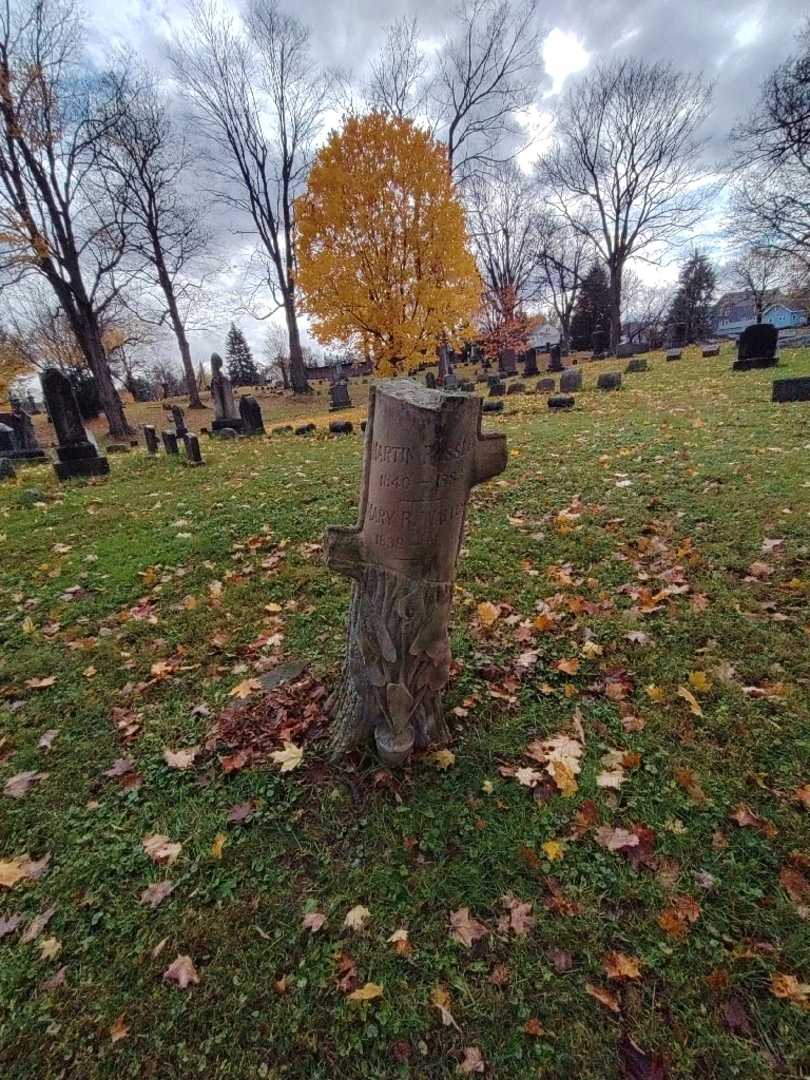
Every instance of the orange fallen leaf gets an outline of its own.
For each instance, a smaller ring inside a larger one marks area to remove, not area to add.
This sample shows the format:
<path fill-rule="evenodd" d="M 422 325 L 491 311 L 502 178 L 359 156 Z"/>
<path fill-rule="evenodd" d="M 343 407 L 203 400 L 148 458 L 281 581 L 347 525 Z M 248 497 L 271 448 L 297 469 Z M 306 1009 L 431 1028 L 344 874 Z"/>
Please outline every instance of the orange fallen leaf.
<path fill-rule="evenodd" d="M 608 978 L 620 980 L 626 979 L 631 980 L 640 978 L 639 962 L 636 958 L 614 949 L 603 958 L 602 964 Z"/>
<path fill-rule="evenodd" d="M 606 989 L 590 983 L 585 983 L 586 992 L 606 1007 L 615 1013 L 620 1013 L 620 1008 L 616 995 Z"/>

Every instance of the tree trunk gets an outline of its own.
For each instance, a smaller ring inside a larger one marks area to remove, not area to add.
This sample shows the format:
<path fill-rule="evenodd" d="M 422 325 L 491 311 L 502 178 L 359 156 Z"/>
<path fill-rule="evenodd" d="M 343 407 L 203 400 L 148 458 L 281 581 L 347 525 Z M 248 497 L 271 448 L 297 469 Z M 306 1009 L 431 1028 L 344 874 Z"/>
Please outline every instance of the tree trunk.
<path fill-rule="evenodd" d="M 134 432 L 128 423 L 122 402 L 113 381 L 95 314 L 91 311 L 87 312 L 78 312 L 71 306 L 66 312 L 70 320 L 76 337 L 97 384 L 100 402 L 109 426 L 109 437 L 119 440 L 129 438 Z"/>
<path fill-rule="evenodd" d="M 481 399 L 432 391 L 409 379 L 396 379 L 371 387 L 359 521 L 354 528 L 329 527 L 325 540 L 326 565 L 354 580 L 348 627 L 347 653 L 341 683 L 328 703 L 333 717 L 333 749 L 338 755 L 373 738 L 383 762 L 392 766 L 402 764 L 412 752 L 448 737 L 440 694 L 448 679 L 451 659 L 448 632 L 456 560 L 461 541 L 470 488 L 504 470 L 506 463 L 506 443 L 503 435 L 480 435 Z"/>
<path fill-rule="evenodd" d="M 623 263 L 616 257 L 609 265 L 609 290 L 610 312 L 610 349 L 614 354 L 621 339 L 621 300 Z"/>
<path fill-rule="evenodd" d="M 290 292 L 285 298 L 285 315 L 287 324 L 289 344 L 289 373 L 292 389 L 295 394 L 308 394 L 312 392 L 311 388 L 308 382 L 304 365 L 294 299 L 294 295 Z"/>
<path fill-rule="evenodd" d="M 183 321 L 180 315 L 171 279 L 166 269 L 162 250 L 158 239 L 153 237 L 153 256 L 157 271 L 159 282 L 165 298 L 173 330 L 177 341 L 185 376 L 190 409 L 201 409 L 205 407 L 202 403 Z"/>

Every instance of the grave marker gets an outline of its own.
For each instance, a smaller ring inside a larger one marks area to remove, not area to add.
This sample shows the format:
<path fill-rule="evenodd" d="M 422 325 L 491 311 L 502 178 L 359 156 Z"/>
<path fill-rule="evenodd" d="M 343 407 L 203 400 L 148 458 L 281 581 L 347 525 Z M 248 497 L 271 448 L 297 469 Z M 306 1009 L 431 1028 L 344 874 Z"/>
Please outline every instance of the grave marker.
<path fill-rule="evenodd" d="M 328 703 L 334 719 L 333 746 L 340 753 L 373 737 L 382 760 L 389 766 L 404 764 L 412 751 L 449 738 L 440 694 L 448 679 L 451 659 L 448 632 L 456 562 L 471 487 L 504 471 L 507 461 L 505 436 L 481 434 L 481 399 L 431 390 L 410 379 L 393 379 L 371 388 L 358 525 L 348 528 L 328 527 L 324 544 L 326 565 L 355 582 L 349 618 L 347 655 L 341 684 Z"/>
<path fill-rule="evenodd" d="M 603 372 L 598 376 L 597 383 L 597 389 L 608 391 L 617 390 L 621 388 L 621 374 L 618 372 Z"/>
<path fill-rule="evenodd" d="M 41 377 L 42 387 L 48 413 L 53 423 L 58 442 L 56 450 L 58 461 L 53 464 L 58 480 L 62 481 L 75 477 L 109 474 L 109 464 L 106 457 L 100 456 L 96 446 L 85 430 L 73 389 L 69 381 L 58 369 L 48 367 Z"/>
<path fill-rule="evenodd" d="M 148 454 L 153 455 L 157 453 L 159 446 L 158 439 L 155 427 L 151 425 L 144 425 L 143 428 L 145 443 Z"/>
<path fill-rule="evenodd" d="M 732 370 L 739 371 L 773 367 L 778 365 L 777 349 L 778 339 L 778 329 L 771 323 L 756 323 L 745 328 L 739 337 L 738 344 L 737 360 L 732 364 Z"/>
<path fill-rule="evenodd" d="M 264 435 L 265 431 L 261 406 L 254 395 L 243 395 L 239 401 L 239 409 L 242 426 L 242 433 L 247 436 Z"/>
<path fill-rule="evenodd" d="M 218 432 L 225 429 L 231 429 L 235 432 L 240 432 L 242 428 L 242 422 L 234 396 L 231 382 L 222 372 L 223 360 L 217 353 L 212 353 L 211 358 L 212 377 L 211 382 L 211 393 L 214 412 L 214 419 L 212 423 L 212 432 Z"/>

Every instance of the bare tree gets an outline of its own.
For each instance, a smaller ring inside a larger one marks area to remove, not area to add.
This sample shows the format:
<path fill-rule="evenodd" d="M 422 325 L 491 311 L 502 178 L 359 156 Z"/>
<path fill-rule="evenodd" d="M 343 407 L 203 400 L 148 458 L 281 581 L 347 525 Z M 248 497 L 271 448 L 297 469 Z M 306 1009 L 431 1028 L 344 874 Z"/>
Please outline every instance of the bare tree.
<path fill-rule="evenodd" d="M 0 11 L 0 263 L 19 279 L 38 274 L 51 287 L 96 381 L 111 435 L 120 439 L 131 433 L 120 398 L 112 379 L 102 339 L 103 312 L 116 300 L 120 282 L 116 279 L 126 250 L 126 237 L 118 206 L 109 200 L 97 198 L 93 186 L 104 129 L 98 118 L 115 116 L 117 105 L 107 99 L 98 80 L 86 75 L 82 57 L 83 28 L 73 0 L 3 0 Z"/>
<path fill-rule="evenodd" d="M 529 178 L 512 161 L 494 167 L 490 172 L 471 177 L 465 190 L 468 228 L 489 302 L 497 304 L 497 298 L 511 294 L 514 303 L 522 307 L 538 298 L 536 223 L 540 210 L 534 186 Z"/>
<path fill-rule="evenodd" d="M 732 215 L 736 230 L 778 251 L 798 264 L 806 275 L 810 270 L 810 22 L 806 22 L 799 36 L 799 51 L 775 70 L 764 83 L 759 103 L 754 112 L 732 132 L 737 160 L 742 164 L 735 168 L 731 200 Z"/>
<path fill-rule="evenodd" d="M 514 156 L 514 138 L 521 138 L 522 132 L 515 120 L 515 113 L 525 109 L 532 103 L 539 76 L 539 34 L 534 0 L 522 3 L 511 0 L 461 0 L 453 13 L 459 29 L 446 39 L 437 57 L 438 67 L 431 84 L 430 97 L 437 120 L 437 132 L 446 142 L 450 172 L 460 178 Z M 512 138 L 511 153 L 504 145 Z"/>
<path fill-rule="evenodd" d="M 626 261 L 632 256 L 649 257 L 651 251 L 680 241 L 699 221 L 711 192 L 706 168 L 701 165 L 702 138 L 699 131 L 710 105 L 711 89 L 700 76 L 682 73 L 663 63 L 648 64 L 640 60 L 623 60 L 597 66 L 593 73 L 575 82 L 563 97 L 556 117 L 557 139 L 555 147 L 539 165 L 540 177 L 549 190 L 555 210 L 589 238 L 609 270 L 611 298 L 611 347 L 620 341 L 622 277 Z"/>
<path fill-rule="evenodd" d="M 764 309 L 776 290 L 784 279 L 786 257 L 777 249 L 763 245 L 750 245 L 741 249 L 728 268 L 727 276 L 731 283 L 753 302 L 757 324 L 762 322 Z"/>
<path fill-rule="evenodd" d="M 271 323 L 266 330 L 263 352 L 270 371 L 278 374 L 285 390 L 289 388 L 289 360 L 286 347 L 288 343 L 286 334 L 281 326 L 277 323 Z"/>
<path fill-rule="evenodd" d="M 365 96 L 374 109 L 399 117 L 415 117 L 424 107 L 427 88 L 428 60 L 419 42 L 419 31 L 417 17 L 403 16 L 389 26 L 385 44 L 373 65 Z"/>
<path fill-rule="evenodd" d="M 666 286 L 647 284 L 633 270 L 626 270 L 623 282 L 622 315 L 627 341 L 646 341 L 654 348 L 658 347 L 663 340 L 666 321 L 674 296 L 674 288 Z"/>
<path fill-rule="evenodd" d="M 161 325 L 168 323 L 176 339 L 184 371 L 190 408 L 202 408 L 187 335 L 187 308 L 200 298 L 201 282 L 188 276 L 191 268 L 207 247 L 209 238 L 201 223 L 201 206 L 191 207 L 184 197 L 183 188 L 196 161 L 187 140 L 180 135 L 171 116 L 165 96 L 161 94 L 155 79 L 149 73 L 127 64 L 109 78 L 114 90 L 113 100 L 126 102 L 105 128 L 106 136 L 99 147 L 104 179 L 112 198 L 121 206 L 129 251 L 135 253 L 144 270 L 135 305 L 140 318 Z M 152 288 L 155 277 L 160 290 Z"/>
<path fill-rule="evenodd" d="M 212 146 L 212 167 L 223 182 L 217 197 L 250 218 L 257 232 L 267 270 L 267 280 L 276 310 L 283 309 L 288 331 L 291 384 L 297 394 L 309 391 L 302 355 L 296 300 L 294 202 L 305 181 L 328 92 L 328 81 L 315 70 L 309 47 L 309 32 L 297 19 L 280 13 L 272 0 L 251 0 L 246 25 L 238 23 L 207 0 L 197 0 L 190 10 L 190 24 L 170 52 L 174 67 L 192 102 L 196 118 Z"/>
<path fill-rule="evenodd" d="M 593 256 L 591 243 L 586 233 L 582 230 L 571 226 L 568 221 L 547 213 L 536 218 L 534 222 L 534 242 L 536 250 L 535 274 L 537 281 L 538 298 L 554 311 L 561 330 L 560 344 L 564 352 L 570 351 L 571 321 L 580 283 L 591 263 Z"/>

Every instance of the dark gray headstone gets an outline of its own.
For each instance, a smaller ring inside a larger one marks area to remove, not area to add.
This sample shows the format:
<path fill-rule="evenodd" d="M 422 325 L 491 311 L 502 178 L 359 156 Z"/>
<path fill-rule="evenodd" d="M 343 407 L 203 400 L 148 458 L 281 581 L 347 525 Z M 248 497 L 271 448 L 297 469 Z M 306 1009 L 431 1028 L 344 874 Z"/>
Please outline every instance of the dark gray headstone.
<path fill-rule="evenodd" d="M 313 422 L 296 427 L 294 430 L 295 435 L 304 436 L 314 433 L 316 430 L 316 426 Z"/>
<path fill-rule="evenodd" d="M 499 370 L 501 374 L 505 376 L 516 375 L 517 371 L 515 350 L 511 349 L 505 349 L 501 351 L 499 358 Z"/>
<path fill-rule="evenodd" d="M 351 421 L 331 421 L 329 425 L 329 431 L 333 434 L 351 434 L 353 431 L 353 425 Z"/>
<path fill-rule="evenodd" d="M 76 477 L 109 474 L 109 464 L 106 457 L 99 456 L 96 445 L 85 430 L 73 389 L 69 381 L 58 369 L 48 368 L 42 375 L 41 380 L 47 411 L 53 423 L 58 442 L 56 453 L 59 460 L 53 465 L 59 481 Z"/>
<path fill-rule="evenodd" d="M 560 372 L 563 370 L 561 345 L 558 343 L 551 346 L 549 350 L 549 361 L 548 370 L 551 372 Z"/>
<path fill-rule="evenodd" d="M 624 342 L 618 344 L 616 348 L 616 354 L 617 358 L 628 358 L 634 356 L 637 351 L 637 346 L 631 342 Z"/>
<path fill-rule="evenodd" d="M 506 384 L 498 378 L 492 377 L 489 381 L 489 397 L 498 397 L 506 395 Z"/>
<path fill-rule="evenodd" d="M 494 400 L 484 400 L 482 407 L 482 411 L 485 413 L 493 413 L 502 412 L 504 407 L 504 403 L 502 399 Z"/>
<path fill-rule="evenodd" d="M 4 456 L 0 458 L 0 481 L 7 480 L 11 480 L 16 478 L 16 471 L 13 463 L 10 458 Z"/>
<path fill-rule="evenodd" d="M 539 374 L 537 363 L 537 354 L 535 348 L 529 348 L 524 355 L 524 369 L 523 374 L 524 378 L 528 378 L 533 377 Z"/>
<path fill-rule="evenodd" d="M 151 456 L 158 452 L 159 446 L 158 439 L 155 427 L 151 425 L 144 425 L 143 430 L 144 438 L 147 451 Z"/>
<path fill-rule="evenodd" d="M 8 457 L 15 453 L 17 449 L 17 443 L 14 430 L 6 424 L 0 423 L 0 456 Z"/>
<path fill-rule="evenodd" d="M 718 357 L 720 354 L 720 344 L 713 344 L 711 345 L 706 345 L 702 347 L 702 358 Z"/>
<path fill-rule="evenodd" d="M 12 451 L 0 449 L 0 452 L 12 457 L 15 461 L 26 462 L 35 462 L 45 460 L 46 456 L 40 446 L 36 437 L 33 424 L 30 416 L 18 403 L 14 403 L 12 413 L 0 413 L 0 424 L 11 429 L 16 448 Z"/>
<path fill-rule="evenodd" d="M 737 359 L 731 367 L 736 371 L 777 366 L 778 362 L 776 353 L 778 341 L 778 329 L 771 323 L 757 323 L 746 327 L 739 337 Z"/>
<path fill-rule="evenodd" d="M 242 423 L 242 433 L 247 436 L 264 435 L 265 431 L 261 407 L 255 396 L 245 395 L 239 399 L 239 410 Z"/>
<path fill-rule="evenodd" d="M 429 370 L 425 375 L 425 383 L 426 387 L 432 389 L 436 389 L 437 382 L 436 377 L 434 373 Z"/>
<path fill-rule="evenodd" d="M 781 403 L 792 402 L 810 402 L 810 376 L 774 380 L 772 391 L 772 401 Z"/>
<path fill-rule="evenodd" d="M 601 357 L 606 353 L 608 346 L 608 336 L 606 331 L 601 328 L 597 328 L 592 335 L 592 355 L 595 357 Z"/>
<path fill-rule="evenodd" d="M 621 389 L 621 374 L 618 372 L 603 372 L 598 376 L 597 383 L 597 389 L 608 391 Z"/>
<path fill-rule="evenodd" d="M 200 466 L 204 464 L 201 453 L 199 440 L 196 434 L 188 432 L 183 440 L 186 452 L 187 464 L 192 467 Z"/>
<path fill-rule="evenodd" d="M 107 444 L 106 449 L 107 454 L 113 454 L 130 453 L 130 447 L 128 444 L 112 442 Z"/>
<path fill-rule="evenodd" d="M 666 360 L 670 362 L 680 360 L 682 356 L 682 351 L 679 347 L 674 349 L 667 350 L 666 355 Z"/>
<path fill-rule="evenodd" d="M 633 373 L 646 372 L 648 369 L 647 361 L 646 357 L 635 357 L 630 359 L 625 369 L 625 373 Z"/>
<path fill-rule="evenodd" d="M 178 443 L 178 439 L 175 433 L 167 430 L 164 430 L 161 434 L 165 452 L 168 455 L 179 455 Z"/>
<path fill-rule="evenodd" d="M 188 430 L 186 425 L 182 408 L 178 405 L 172 405 L 170 409 L 175 430 L 175 433 L 180 439 L 186 434 Z"/>
<path fill-rule="evenodd" d="M 281 425 L 273 428 L 271 432 L 274 435 L 278 435 L 289 434 L 293 432 L 293 428 L 292 425 Z"/>
<path fill-rule="evenodd" d="M 464 392 L 471 393 L 475 392 L 475 383 L 471 381 L 464 381 L 459 383 L 459 389 Z"/>
<path fill-rule="evenodd" d="M 352 407 L 352 403 L 349 396 L 348 389 L 348 383 L 344 378 L 340 378 L 330 386 L 330 398 L 329 411 L 336 411 Z"/>
<path fill-rule="evenodd" d="M 541 394 L 547 394 L 554 393 L 556 386 L 556 380 L 552 378 L 541 378 L 536 385 L 535 392 Z"/>
<path fill-rule="evenodd" d="M 578 367 L 570 368 L 563 371 L 560 376 L 560 393 L 565 394 L 574 393 L 582 388 L 582 369 Z"/>
<path fill-rule="evenodd" d="M 565 410 L 572 409 L 575 404 L 575 399 L 573 395 L 567 394 L 556 394 L 550 396 L 547 401 L 548 407 L 553 410 Z"/>
<path fill-rule="evenodd" d="M 518 381 L 512 383 L 508 385 L 507 390 L 507 395 L 518 394 L 523 394 L 525 391 L 525 383 Z"/>

